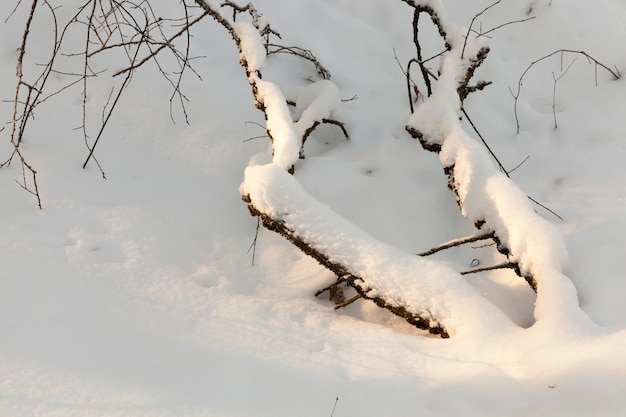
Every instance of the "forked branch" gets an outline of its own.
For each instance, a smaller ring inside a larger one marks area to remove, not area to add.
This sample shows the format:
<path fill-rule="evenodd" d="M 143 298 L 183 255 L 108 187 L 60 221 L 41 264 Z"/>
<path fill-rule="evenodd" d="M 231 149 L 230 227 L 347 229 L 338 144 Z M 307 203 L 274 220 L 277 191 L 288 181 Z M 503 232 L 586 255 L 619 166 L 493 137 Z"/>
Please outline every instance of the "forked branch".
<path fill-rule="evenodd" d="M 470 243 L 482 240 L 492 239 L 496 236 L 494 232 L 486 233 L 463 238 L 456 239 L 445 243 L 433 248 L 429 249 L 429 250 L 418 254 L 418 256 L 429 256 L 434 254 L 440 251 L 448 249 Z"/>

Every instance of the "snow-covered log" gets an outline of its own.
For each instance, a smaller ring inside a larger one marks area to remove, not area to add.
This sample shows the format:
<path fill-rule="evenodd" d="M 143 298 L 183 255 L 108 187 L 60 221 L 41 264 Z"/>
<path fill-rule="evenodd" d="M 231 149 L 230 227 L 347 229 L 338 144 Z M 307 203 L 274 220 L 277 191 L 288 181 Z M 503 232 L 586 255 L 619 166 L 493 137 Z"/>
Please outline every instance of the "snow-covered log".
<path fill-rule="evenodd" d="M 308 194 L 294 177 L 273 163 L 261 165 L 251 165 L 246 169 L 244 181 L 240 190 L 252 214 L 261 218 L 265 227 L 283 236 L 305 253 L 349 283 L 363 298 L 371 300 L 417 327 L 446 338 L 464 331 L 501 331 L 515 327 L 503 313 L 481 295 L 455 270 L 443 263 L 419 257 L 377 240 Z"/>
<path fill-rule="evenodd" d="M 431 96 L 414 111 L 406 126 L 408 132 L 421 143 L 424 148 L 438 153 L 440 161 L 449 177 L 449 186 L 455 193 L 463 215 L 469 218 L 485 232 L 493 232 L 499 250 L 518 266 L 514 269 L 538 292 L 534 318 L 547 320 L 562 324 L 575 318 L 586 321 L 586 317 L 578 305 L 577 292 L 571 280 L 561 272 L 567 258 L 567 252 L 561 237 L 554 226 L 536 213 L 525 195 L 513 181 L 497 169 L 486 150 L 463 129 L 460 120 L 463 101 L 471 89 L 468 85 L 476 68 L 483 62 L 489 50 L 483 39 L 466 29 L 459 28 L 445 19 L 445 11 L 439 0 L 405 1 L 429 14 L 439 29 L 449 49 L 442 57 L 440 73 Z"/>

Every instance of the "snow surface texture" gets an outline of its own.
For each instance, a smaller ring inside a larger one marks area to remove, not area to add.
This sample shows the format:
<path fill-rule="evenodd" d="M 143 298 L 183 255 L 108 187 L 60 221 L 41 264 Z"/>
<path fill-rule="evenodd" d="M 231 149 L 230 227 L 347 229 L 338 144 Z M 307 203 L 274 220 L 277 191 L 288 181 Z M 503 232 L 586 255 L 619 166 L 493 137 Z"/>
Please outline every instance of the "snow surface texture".
<path fill-rule="evenodd" d="M 560 73 L 559 57 L 530 72 L 519 100 L 521 131 L 517 136 L 509 91 L 529 63 L 558 48 L 574 46 L 625 72 L 626 60 L 615 52 L 624 48 L 626 10 L 619 0 L 607 0 L 590 7 L 585 3 L 549 1 L 504 2 L 482 18 L 485 29 L 532 15 L 535 19 L 490 33 L 491 53 L 476 76 L 495 84 L 469 97 L 465 106 L 503 163 L 512 168 L 530 154 L 530 159 L 511 175 L 520 188 L 567 219 L 561 223 L 535 206 L 563 234 L 569 257 L 556 263 L 576 285 L 582 310 L 600 327 L 595 331 L 571 327 L 554 335 L 559 326 L 533 324 L 534 295 L 524 282 L 506 270 L 468 277 L 466 281 L 524 329 L 462 334 L 446 341 L 426 337 L 375 307 L 359 302 L 335 313 L 330 302 L 311 296 L 335 278 L 277 235 L 260 230 L 254 266 L 247 251 L 254 236 L 257 221 L 249 216 L 237 190 L 250 157 L 266 150 L 266 141 L 243 141 L 260 133 L 245 121 L 265 121 L 255 108 L 229 34 L 212 21 L 196 27 L 196 54 L 211 57 L 195 64 L 206 81 L 186 80 L 192 125 L 171 124 L 166 116 L 171 87 L 146 68 L 135 75 L 133 85 L 97 154 L 108 175 L 104 182 L 95 168 L 79 169 L 84 156 L 80 134 L 70 129 L 80 123 L 80 95 L 58 97 L 56 103 L 37 114 L 37 122 L 23 148 L 40 173 L 44 211 L 12 181 L 22 175 L 17 165 L 0 171 L 2 194 L 0 297 L 0 416 L 225 416 L 330 415 L 336 396 L 340 397 L 334 416 L 392 415 L 399 416 L 623 416 L 626 408 L 626 308 L 622 300 L 626 288 L 621 261 L 626 231 L 626 176 L 620 168 L 625 155 L 624 83 L 599 74 L 596 88 L 593 67 L 579 58 L 558 85 L 557 105 L 559 128 L 553 129 L 552 72 Z M 287 40 L 313 50 L 331 71 L 343 97 L 359 96 L 334 110 L 333 117 L 346 122 L 352 139 L 347 143 L 334 129 L 317 129 L 307 142 L 307 159 L 298 163 L 296 177 L 305 191 L 376 239 L 411 254 L 474 231 L 470 221 L 461 217 L 436 160 L 403 131 L 408 115 L 404 79 L 393 58 L 393 48 L 403 62 L 413 56 L 410 8 L 402 3 L 330 1 L 312 2 L 261 0 L 255 3 Z M 19 45 L 22 10 L 1 28 L 3 40 L 0 89 L 4 98 L 12 98 L 15 50 Z M 469 269 L 474 259 L 485 265 L 501 261 L 491 248 L 462 248 L 438 258 L 456 270 Z M 265 79 L 296 86 L 312 74 L 305 65 L 280 72 L 276 56 L 267 58 Z M 472 1 L 445 1 L 448 20 L 466 25 L 487 3 Z M 88 103 L 99 118 L 110 89 L 96 82 Z M 44 57 L 50 36 L 42 25 L 30 50 Z M 440 52 L 441 41 L 434 32 L 432 54 Z M 509 188 L 497 178 L 488 190 Z M 470 130 L 465 126 L 462 132 L 451 129 L 458 141 Z M 0 152 L 10 151 L 3 131 Z M 14 5 L 0 5 L 4 17 Z M 12 107 L 4 104 L 5 120 Z"/>

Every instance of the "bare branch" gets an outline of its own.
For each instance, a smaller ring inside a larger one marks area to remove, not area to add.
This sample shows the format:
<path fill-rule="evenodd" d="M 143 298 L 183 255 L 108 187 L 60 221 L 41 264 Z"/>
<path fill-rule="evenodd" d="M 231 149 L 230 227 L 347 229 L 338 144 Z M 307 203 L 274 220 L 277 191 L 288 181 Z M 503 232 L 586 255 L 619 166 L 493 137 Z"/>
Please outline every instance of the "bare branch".
<path fill-rule="evenodd" d="M 310 135 L 319 125 L 320 123 L 319 121 L 315 121 L 310 127 L 306 129 L 302 138 L 299 156 L 300 159 L 305 159 L 304 148 L 305 143 Z M 346 139 L 349 139 L 349 136 L 345 127 L 345 124 L 337 120 L 324 118 L 322 122 L 326 124 L 330 124 L 338 126 L 342 131 Z"/>
<path fill-rule="evenodd" d="M 562 65 L 561 68 L 562 72 L 557 78 L 554 73 L 555 72 L 552 72 L 553 80 L 554 81 L 553 86 L 553 91 L 552 104 L 554 123 L 554 128 L 556 129 L 558 128 L 556 112 L 556 89 L 558 81 L 565 76 L 565 75 L 569 70 L 573 64 L 576 60 L 575 58 L 568 66 L 565 70 L 564 72 L 562 69 Z"/>
<path fill-rule="evenodd" d="M 125 73 L 136 69 L 140 67 L 152 59 L 165 48 L 172 48 L 172 42 L 177 38 L 187 33 L 190 28 L 194 25 L 200 21 L 210 13 L 206 11 L 195 19 L 184 26 L 181 30 L 171 37 L 165 41 L 155 50 L 137 62 L 133 62 L 131 66 L 119 70 L 113 73 L 112 76 L 115 77 Z M 140 40 L 139 44 L 143 43 Z M 128 46 L 128 43 L 124 44 Z"/>
<path fill-rule="evenodd" d="M 518 270 L 519 267 L 517 263 L 510 262 L 507 262 L 493 266 L 481 268 L 479 268 L 467 271 L 464 271 L 459 274 L 464 275 L 465 275 L 494 270 L 501 269 L 511 269 Z"/>
<path fill-rule="evenodd" d="M 104 121 L 93 144 L 89 148 L 89 152 L 88 156 L 83 165 L 82 168 L 85 169 L 89 161 L 92 157 L 95 149 L 110 118 L 125 88 L 130 81 L 133 72 L 128 72 L 126 77 L 120 88 Z M 133 60 L 135 59 L 139 51 L 139 48 L 137 48 Z"/>
<path fill-rule="evenodd" d="M 413 41 L 416 48 L 416 52 L 417 60 L 413 60 L 409 61 L 407 68 L 407 75 L 410 74 L 410 66 L 412 62 L 417 62 L 420 67 L 423 79 L 427 89 L 427 95 L 430 96 L 432 95 L 432 86 L 430 82 L 429 74 L 429 70 L 424 66 L 421 47 L 418 36 L 419 32 L 419 17 L 422 12 L 421 8 L 417 7 L 414 11 L 414 15 L 412 23 L 413 29 Z"/>
<path fill-rule="evenodd" d="M 544 209 L 562 221 L 565 221 L 565 219 L 555 212 L 543 204 L 539 203 L 538 201 L 533 198 L 529 196 L 526 197 L 532 202 Z"/>
<path fill-rule="evenodd" d="M 249 248 L 247 252 L 248 254 L 252 249 L 252 256 L 251 265 L 254 265 L 256 252 L 256 246 L 257 244 L 260 227 L 260 218 L 257 218 L 257 222 L 255 234 L 253 241 Z"/>
<path fill-rule="evenodd" d="M 359 294 L 356 294 L 356 295 L 347 300 L 336 305 L 334 308 L 336 310 L 343 308 L 344 308 L 349 305 L 362 298 L 363 298 L 363 295 Z"/>
<path fill-rule="evenodd" d="M 521 75 L 518 81 L 517 89 L 516 93 L 509 89 L 514 99 L 514 112 L 516 121 L 517 133 L 518 135 L 520 131 L 520 124 L 517 109 L 519 97 L 520 96 L 524 78 L 531 68 L 540 62 L 560 53 L 562 58 L 564 53 L 569 53 L 582 55 L 595 65 L 596 83 L 597 86 L 597 68 L 600 67 L 604 69 L 612 75 L 615 80 L 622 78 L 619 70 L 613 70 L 584 51 L 580 51 L 568 49 L 559 49 L 536 60 L 530 63 Z"/>
<path fill-rule="evenodd" d="M 306 49 L 295 46 L 288 47 L 276 44 L 270 43 L 266 43 L 266 47 L 267 55 L 277 54 L 284 53 L 294 55 L 310 62 L 315 66 L 317 72 L 322 79 L 330 79 L 331 75 L 329 71 L 323 66 L 321 64 L 311 51 Z"/>
<path fill-rule="evenodd" d="M 487 31 L 478 33 L 478 37 L 484 36 L 499 29 L 512 24 L 521 23 L 531 20 L 536 18 L 536 16 L 532 16 L 532 17 L 527 18 L 508 22 L 497 26 Z"/>
<path fill-rule="evenodd" d="M 418 256 L 429 256 L 434 254 L 440 251 L 463 245 L 465 244 L 482 240 L 492 239 L 496 236 L 494 232 L 491 232 L 483 234 L 462 238 L 453 240 L 445 243 L 436 247 L 432 248 L 427 251 L 418 254 Z"/>
<path fill-rule="evenodd" d="M 318 290 L 315 294 L 316 297 L 324 293 L 324 292 L 329 291 L 332 287 L 346 282 L 344 278 L 340 277 L 338 277 L 336 281 L 332 284 L 320 290 Z"/>
<path fill-rule="evenodd" d="M 16 84 L 15 96 L 13 104 L 13 114 L 11 124 L 10 141 L 13 147 L 13 151 L 10 156 L 4 163 L 0 164 L 1 168 L 9 165 L 16 154 L 20 161 L 22 169 L 22 182 L 16 180 L 20 187 L 36 197 L 39 209 L 42 208 L 41 198 L 38 187 L 36 170 L 31 166 L 25 158 L 20 149 L 23 133 L 22 127 L 26 122 L 30 116 L 33 106 L 31 103 L 31 95 L 34 90 L 37 96 L 39 93 L 35 87 L 27 84 L 23 80 L 23 72 L 24 58 L 26 51 L 28 38 L 35 13 L 37 4 L 37 0 L 33 0 L 24 30 L 17 60 L 16 71 L 16 75 L 17 79 Z M 26 87 L 27 91 L 27 96 L 22 108 L 21 115 L 19 114 L 20 94 L 22 87 Z M 29 186 L 29 182 L 27 179 L 27 170 L 30 174 L 32 186 Z M 21 124 L 18 128 L 18 120 Z"/>
<path fill-rule="evenodd" d="M 531 156 L 526 156 L 518 165 L 508 171 L 508 175 L 509 174 L 513 172 L 523 165 L 530 157 Z"/>
<path fill-rule="evenodd" d="M 476 19 L 486 12 L 487 11 L 501 2 L 503 0 L 497 0 L 497 1 L 488 6 L 473 17 L 470 23 L 464 42 L 461 54 L 461 59 L 463 59 L 468 39 L 474 23 Z"/>
<path fill-rule="evenodd" d="M 465 108 L 463 107 L 460 109 L 467 120 L 470 124 L 472 128 L 479 137 L 491 156 L 492 156 L 498 165 L 498 166 L 503 173 L 509 177 L 509 174 L 502 164 L 486 141 L 469 116 Z"/>

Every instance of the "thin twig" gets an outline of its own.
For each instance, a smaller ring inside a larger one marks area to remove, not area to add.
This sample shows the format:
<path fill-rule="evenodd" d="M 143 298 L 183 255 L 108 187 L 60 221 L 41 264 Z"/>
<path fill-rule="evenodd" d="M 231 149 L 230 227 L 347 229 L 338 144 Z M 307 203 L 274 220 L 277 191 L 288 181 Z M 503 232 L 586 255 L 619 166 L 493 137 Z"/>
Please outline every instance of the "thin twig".
<path fill-rule="evenodd" d="M 485 146 L 490 154 L 494 159 L 498 165 L 501 171 L 509 178 L 509 174 L 495 154 L 487 143 L 486 141 L 469 116 L 467 112 L 463 106 L 461 110 L 464 115 L 477 135 L 478 135 L 482 142 Z"/>
<path fill-rule="evenodd" d="M 11 11 L 7 17 L 4 22 L 6 24 L 15 13 L 19 7 L 22 1 L 23 0 L 18 0 L 15 6 L 12 11 Z"/>
<path fill-rule="evenodd" d="M 421 45 L 419 41 L 419 16 L 421 12 L 420 8 L 416 8 L 414 12 L 414 16 L 412 24 L 413 28 L 413 41 L 416 48 L 417 61 L 419 65 L 425 85 L 426 85 L 428 97 L 432 96 L 432 86 L 430 82 L 429 73 L 422 61 L 422 54 Z M 410 74 L 410 67 L 411 61 L 410 61 L 407 68 L 407 74 Z"/>
<path fill-rule="evenodd" d="M 522 166 L 530 157 L 530 155 L 528 156 L 526 156 L 518 165 L 513 168 L 509 170 L 508 171 L 509 174 L 513 172 Z"/>
<path fill-rule="evenodd" d="M 334 310 L 338 310 L 339 309 L 344 308 L 349 305 L 362 298 L 363 298 L 363 295 L 359 294 L 356 294 L 356 295 L 347 300 L 335 305 L 334 308 Z"/>
<path fill-rule="evenodd" d="M 338 284 L 346 282 L 345 278 L 341 277 L 338 277 L 336 281 L 328 286 L 322 289 L 317 291 L 315 294 L 316 297 L 324 293 L 325 292 L 330 290 L 333 286 L 337 286 Z"/>
<path fill-rule="evenodd" d="M 453 240 L 440 245 L 436 247 L 432 248 L 427 251 L 417 254 L 419 256 L 429 256 L 443 250 L 463 245 L 464 244 L 478 241 L 483 240 L 492 239 L 496 236 L 494 232 L 491 232 L 483 234 Z"/>
<path fill-rule="evenodd" d="M 488 271 L 500 269 L 514 269 L 519 268 L 518 264 L 516 263 L 510 262 L 507 262 L 493 266 L 481 268 L 479 268 L 472 270 L 460 272 L 461 275 L 466 275 L 471 274 Z"/>
<path fill-rule="evenodd" d="M 243 142 L 249 142 L 257 139 L 266 138 L 269 136 L 267 135 L 258 135 L 260 136 L 256 136 L 248 138 L 243 140 Z"/>
<path fill-rule="evenodd" d="M 25 158 L 20 149 L 23 133 L 22 127 L 29 118 L 34 105 L 31 102 L 31 94 L 34 89 L 37 97 L 40 94 L 35 87 L 29 85 L 23 81 L 23 65 L 27 42 L 34 16 L 37 4 L 37 0 L 33 0 L 24 30 L 16 67 L 16 87 L 11 125 L 10 141 L 13 147 L 13 151 L 7 161 L 1 164 L 0 167 L 8 166 L 16 154 L 19 157 L 22 169 L 22 182 L 16 180 L 19 186 L 36 197 L 39 209 L 42 209 L 41 197 L 39 192 L 37 178 L 37 172 L 28 162 Z M 23 105 L 21 116 L 18 116 L 18 107 L 20 103 L 20 93 L 23 85 L 27 88 L 27 98 Z M 28 184 L 26 173 L 27 169 L 31 175 L 32 189 Z M 20 128 L 16 126 L 21 117 Z M 53 16 L 54 12 L 51 8 Z M 55 31 L 55 37 L 57 32 Z"/>
<path fill-rule="evenodd" d="M 497 1 L 487 7 L 478 13 L 473 17 L 471 21 L 464 40 L 461 56 L 461 60 L 462 59 L 464 58 L 464 54 L 466 47 L 468 38 L 469 38 L 472 27 L 476 19 L 479 17 L 491 8 L 495 6 L 501 2 L 503 0 L 497 0 Z"/>
<path fill-rule="evenodd" d="M 416 83 L 412 79 L 410 75 L 410 66 L 413 59 L 408 62 L 407 66 L 407 70 L 404 69 L 397 56 L 395 48 L 394 49 L 394 59 L 398 64 L 406 80 L 407 94 L 409 101 L 409 106 L 411 115 L 414 111 L 413 101 L 414 102 L 412 95 L 412 87 L 416 87 Z"/>
<path fill-rule="evenodd" d="M 556 112 L 556 89 L 558 81 L 565 76 L 565 75 L 569 70 L 576 60 L 575 58 L 568 66 L 563 72 L 562 66 L 561 64 L 561 69 L 562 73 L 557 77 L 555 76 L 554 72 L 552 72 L 553 80 L 554 81 L 553 86 L 553 91 L 552 104 L 554 123 L 554 128 L 556 129 L 558 128 Z"/>
<path fill-rule="evenodd" d="M 491 29 L 484 32 L 479 32 L 477 37 L 485 36 L 488 34 L 501 28 L 512 24 L 521 23 L 531 20 L 536 18 L 536 16 L 532 16 L 532 17 L 527 18 L 508 22 L 497 26 Z"/>
<path fill-rule="evenodd" d="M 166 48 L 171 47 L 173 41 L 177 38 L 188 32 L 191 27 L 200 21 L 210 13 L 206 10 L 205 12 L 185 26 L 178 32 L 174 35 L 162 43 L 159 47 L 143 58 L 137 62 L 133 62 L 133 64 L 125 68 L 116 71 L 111 75 L 115 77 L 128 72 L 136 69 L 140 67 L 155 57 L 161 51 Z M 125 45 L 129 45 L 126 42 Z M 142 44 L 141 40 L 139 43 Z"/>
<path fill-rule="evenodd" d="M 593 57 L 584 51 L 580 51 L 568 49 L 559 49 L 536 60 L 531 62 L 523 72 L 518 80 L 517 87 L 517 91 L 514 93 L 512 89 L 508 88 L 514 99 L 514 112 L 516 123 L 516 131 L 518 135 L 520 131 L 520 126 L 517 108 L 518 106 L 519 96 L 520 96 L 524 78 L 530 69 L 540 62 L 549 58 L 557 54 L 561 54 L 561 60 L 564 53 L 570 53 L 584 55 L 587 59 L 595 64 L 595 70 L 597 74 L 597 67 L 601 67 L 610 73 L 614 78 L 616 80 L 621 78 L 621 73 L 617 69 L 614 71 L 604 64 L 603 64 Z M 596 86 L 597 84 L 597 75 L 596 76 Z"/>
<path fill-rule="evenodd" d="M 255 260 L 256 246 L 258 238 L 260 227 L 260 218 L 257 217 L 257 222 L 255 234 L 253 241 L 248 250 L 247 253 L 250 253 L 250 250 L 252 250 L 252 256 L 251 265 L 254 265 Z"/>
<path fill-rule="evenodd" d="M 334 415 L 335 410 L 339 399 L 339 397 L 336 397 L 336 399 L 332 410 L 331 415 L 330 417 L 333 417 Z"/>
<path fill-rule="evenodd" d="M 489 146 L 470 118 L 465 109 L 461 108 L 463 113 L 472 127 L 486 147 L 488 151 L 492 156 L 494 158 L 500 169 L 509 179 L 510 177 L 510 173 L 516 169 L 528 159 L 528 157 L 512 170 L 508 171 L 504 167 Z M 538 205 L 546 210 L 555 216 L 562 221 L 565 221 L 562 217 L 555 212 L 544 205 L 540 203 L 531 197 L 527 196 L 532 202 Z"/>
<path fill-rule="evenodd" d="M 267 51 L 267 55 L 277 54 L 281 53 L 294 55 L 310 62 L 315 66 L 317 72 L 322 79 L 330 79 L 331 75 L 329 71 L 323 66 L 311 51 L 306 49 L 295 46 L 286 47 L 286 46 L 271 43 L 267 43 L 266 46 Z"/>
<path fill-rule="evenodd" d="M 88 156 L 83 165 L 82 168 L 85 169 L 89 161 L 92 157 L 95 149 L 97 145 L 114 110 L 120 98 L 126 87 L 130 81 L 132 75 L 132 71 L 126 74 L 126 77 L 119 89 L 118 93 L 113 102 L 111 108 L 106 117 L 93 144 L 90 148 Z M 137 57 L 139 50 L 137 47 L 133 61 Z"/>
<path fill-rule="evenodd" d="M 565 221 L 563 217 L 558 214 L 546 206 L 540 203 L 536 200 L 530 196 L 527 196 L 528 199 L 532 202 L 539 206 L 553 215 L 562 221 Z"/>
<path fill-rule="evenodd" d="M 410 74 L 411 65 L 416 62 L 420 67 L 425 69 L 429 76 L 435 80 L 439 78 L 423 65 L 424 63 L 445 53 L 444 51 L 428 59 L 423 61 L 419 61 L 413 58 L 407 64 L 407 69 L 405 70 L 399 60 L 396 53 L 395 48 L 394 49 L 394 59 L 398 64 L 401 70 L 405 77 L 406 81 L 407 90 L 407 94 L 409 101 L 409 106 L 411 114 L 414 112 L 414 100 L 412 96 L 412 92 L 419 91 L 417 84 L 412 78 Z M 414 93 L 416 94 L 415 100 L 417 100 L 419 97 L 418 93 Z"/>

